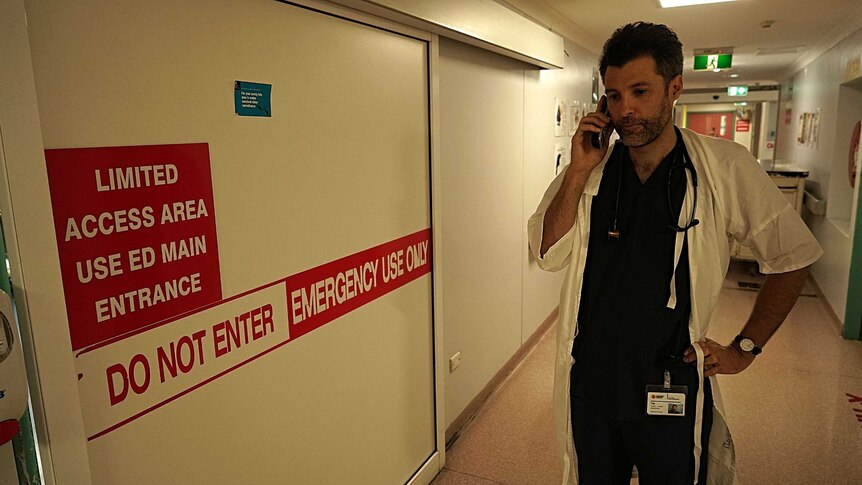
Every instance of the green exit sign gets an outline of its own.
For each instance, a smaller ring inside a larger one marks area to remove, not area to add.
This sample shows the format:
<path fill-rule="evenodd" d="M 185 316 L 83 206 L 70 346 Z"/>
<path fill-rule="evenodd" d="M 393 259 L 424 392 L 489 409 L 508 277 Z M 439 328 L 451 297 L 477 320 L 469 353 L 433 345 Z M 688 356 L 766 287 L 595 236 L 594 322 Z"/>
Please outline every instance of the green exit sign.
<path fill-rule="evenodd" d="M 726 93 L 730 96 L 746 96 L 748 93 L 748 86 L 729 86 Z"/>
<path fill-rule="evenodd" d="M 732 59 L 732 54 L 706 54 L 702 55 L 694 55 L 694 70 L 704 70 L 727 69 L 731 67 Z"/>

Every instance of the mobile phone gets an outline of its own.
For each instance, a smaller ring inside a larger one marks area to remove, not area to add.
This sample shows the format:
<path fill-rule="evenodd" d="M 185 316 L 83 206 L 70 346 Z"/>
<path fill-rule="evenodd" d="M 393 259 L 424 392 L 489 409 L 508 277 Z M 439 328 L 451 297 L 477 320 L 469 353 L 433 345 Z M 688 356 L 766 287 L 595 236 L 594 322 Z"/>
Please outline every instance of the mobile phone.
<path fill-rule="evenodd" d="M 598 133 L 592 133 L 592 144 L 594 148 L 598 149 L 602 148 L 606 139 L 609 135 L 612 129 L 612 125 L 610 122 Z M 603 108 L 602 113 L 609 117 L 610 115 L 607 105 L 608 105 L 607 98 L 606 96 L 603 96 L 599 103 L 604 105 Z"/>

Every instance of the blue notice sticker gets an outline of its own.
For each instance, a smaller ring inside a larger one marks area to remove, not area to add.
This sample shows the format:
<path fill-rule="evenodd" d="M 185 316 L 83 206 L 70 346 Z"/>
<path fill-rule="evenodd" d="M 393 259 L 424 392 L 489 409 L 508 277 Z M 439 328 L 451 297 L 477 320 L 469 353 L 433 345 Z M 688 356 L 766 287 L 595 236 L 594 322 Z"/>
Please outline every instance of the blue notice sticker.
<path fill-rule="evenodd" d="M 244 81 L 235 81 L 234 88 L 235 111 L 238 115 L 243 116 L 271 117 L 271 85 Z"/>

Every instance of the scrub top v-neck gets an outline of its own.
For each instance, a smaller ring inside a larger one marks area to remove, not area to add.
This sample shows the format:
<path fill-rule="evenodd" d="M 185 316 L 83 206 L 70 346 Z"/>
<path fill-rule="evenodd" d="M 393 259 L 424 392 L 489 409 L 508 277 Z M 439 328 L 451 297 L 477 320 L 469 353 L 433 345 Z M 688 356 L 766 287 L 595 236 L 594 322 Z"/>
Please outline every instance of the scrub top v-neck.
<path fill-rule="evenodd" d="M 690 343 L 688 324 L 690 312 L 689 270 L 686 241 L 676 272 L 677 306 L 673 309 L 665 307 L 669 298 L 676 232 L 667 226 L 677 220 L 686 190 L 685 170 L 679 165 L 671 171 L 672 164 L 682 164 L 682 140 L 678 139 L 676 148 L 667 155 L 648 179 L 642 182 L 635 170 L 626 148 L 618 144 L 606 165 L 598 193 L 592 202 L 590 236 L 578 320 L 578 334 L 573 345 L 572 397 L 614 419 L 640 420 L 645 418 L 645 385 L 660 384 L 670 356 L 679 356 Z M 689 385 L 690 395 L 697 389 L 697 375 L 694 367 L 677 364 L 671 370 L 673 384 Z M 620 239 L 612 239 L 607 236 L 617 212 Z M 668 206 L 669 196 L 673 212 Z"/>

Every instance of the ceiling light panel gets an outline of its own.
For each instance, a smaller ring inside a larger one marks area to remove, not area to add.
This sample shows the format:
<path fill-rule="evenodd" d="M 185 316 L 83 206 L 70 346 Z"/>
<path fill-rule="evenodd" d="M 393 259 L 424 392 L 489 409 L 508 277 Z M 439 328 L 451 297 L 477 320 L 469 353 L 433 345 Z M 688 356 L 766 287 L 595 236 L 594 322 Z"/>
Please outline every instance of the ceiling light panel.
<path fill-rule="evenodd" d="M 737 0 L 658 0 L 662 8 L 670 8 L 686 6 L 702 5 L 706 4 L 721 3 L 733 1 Z"/>
<path fill-rule="evenodd" d="M 766 48 L 757 48 L 755 55 L 759 56 L 770 55 L 792 54 L 804 50 L 806 46 L 802 45 L 797 46 L 776 47 Z"/>

